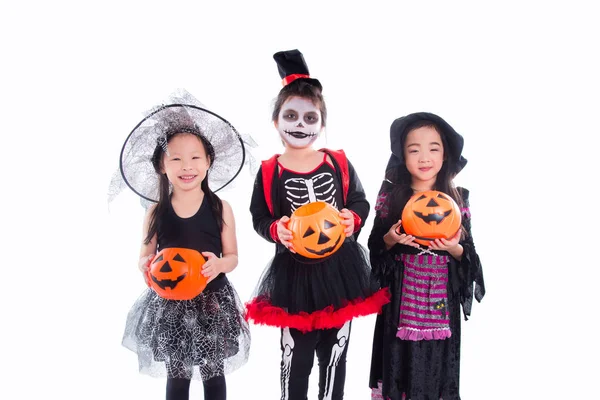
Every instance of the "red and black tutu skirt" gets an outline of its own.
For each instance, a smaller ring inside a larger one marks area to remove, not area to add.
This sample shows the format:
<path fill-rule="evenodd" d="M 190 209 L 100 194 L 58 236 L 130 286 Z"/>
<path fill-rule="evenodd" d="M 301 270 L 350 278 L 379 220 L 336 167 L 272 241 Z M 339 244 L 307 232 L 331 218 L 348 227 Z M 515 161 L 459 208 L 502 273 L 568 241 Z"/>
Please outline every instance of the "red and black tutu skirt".
<path fill-rule="evenodd" d="M 346 322 L 355 318 L 380 312 L 382 306 L 388 303 L 390 298 L 388 289 L 380 289 L 372 276 L 366 250 L 354 240 L 348 238 L 336 253 L 324 259 L 311 259 L 292 253 L 286 249 L 277 252 L 266 268 L 255 290 L 252 300 L 246 304 L 246 319 L 256 324 L 294 328 L 304 332 L 321 329 L 340 328 Z"/>

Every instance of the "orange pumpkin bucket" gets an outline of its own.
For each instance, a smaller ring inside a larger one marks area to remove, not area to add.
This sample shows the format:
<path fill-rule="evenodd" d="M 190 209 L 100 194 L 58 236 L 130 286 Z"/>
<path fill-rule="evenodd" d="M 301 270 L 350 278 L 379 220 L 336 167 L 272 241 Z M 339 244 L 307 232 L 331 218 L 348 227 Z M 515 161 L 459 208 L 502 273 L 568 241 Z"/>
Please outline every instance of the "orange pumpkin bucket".
<path fill-rule="evenodd" d="M 409 200 L 403 210 L 401 220 L 401 225 L 406 233 L 415 237 L 415 242 L 423 245 L 428 246 L 432 240 L 444 238 L 449 239 L 455 236 L 461 227 L 461 212 L 456 202 L 448 195 L 442 192 L 432 190 L 414 194 Z M 396 233 L 400 233 L 398 229 Z"/>
<path fill-rule="evenodd" d="M 339 211 L 328 203 L 319 201 L 306 204 L 300 207 L 292 214 L 288 223 L 288 229 L 292 231 L 293 237 L 291 242 L 295 251 L 300 255 L 309 258 L 323 258 L 329 256 L 337 251 L 342 245 L 345 239 L 344 230 L 345 226 L 341 224 L 342 219 L 339 215 Z"/>
<path fill-rule="evenodd" d="M 206 287 L 208 278 L 201 273 L 205 260 L 203 256 L 196 250 L 184 248 L 164 248 L 154 258 L 149 268 L 149 283 L 151 288 L 162 298 L 173 300 L 189 300 L 194 298 L 200 294 Z"/>

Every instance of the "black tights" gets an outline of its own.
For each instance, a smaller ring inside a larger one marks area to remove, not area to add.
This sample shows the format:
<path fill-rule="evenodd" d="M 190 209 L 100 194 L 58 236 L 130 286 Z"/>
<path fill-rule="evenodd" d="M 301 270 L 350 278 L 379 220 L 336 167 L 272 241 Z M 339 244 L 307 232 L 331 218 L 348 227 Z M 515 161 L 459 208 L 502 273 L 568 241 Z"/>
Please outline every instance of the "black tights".
<path fill-rule="evenodd" d="M 166 400 L 189 400 L 189 396 L 190 380 L 182 378 L 168 378 L 166 388 Z M 204 388 L 204 400 L 226 400 L 226 381 L 224 376 L 217 376 L 203 382 Z"/>

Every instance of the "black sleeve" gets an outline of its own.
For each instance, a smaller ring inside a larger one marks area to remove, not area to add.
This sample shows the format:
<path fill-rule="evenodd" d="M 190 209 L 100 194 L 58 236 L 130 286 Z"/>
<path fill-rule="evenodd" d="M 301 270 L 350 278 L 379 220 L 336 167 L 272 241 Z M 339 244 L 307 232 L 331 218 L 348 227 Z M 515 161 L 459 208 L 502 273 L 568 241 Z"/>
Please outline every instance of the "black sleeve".
<path fill-rule="evenodd" d="M 368 241 L 368 245 L 370 256 L 370 260 L 373 274 L 383 286 L 387 286 L 387 283 L 397 264 L 395 257 L 397 245 L 388 250 L 385 245 L 383 237 L 398 218 L 390 218 L 388 214 L 390 213 L 389 201 L 390 191 L 384 183 L 379 191 L 375 205 L 375 216 L 372 229 Z"/>
<path fill-rule="evenodd" d="M 485 294 L 485 288 L 483 276 L 482 267 L 479 256 L 476 251 L 471 231 L 471 218 L 469 206 L 469 191 L 463 188 L 459 188 L 459 192 L 463 200 L 462 225 L 464 229 L 464 233 L 460 243 L 463 247 L 463 254 L 458 266 L 459 277 L 460 281 L 460 298 L 463 309 L 465 321 L 471 313 L 471 309 L 473 301 L 473 296 L 480 303 Z"/>
<path fill-rule="evenodd" d="M 345 207 L 354 212 L 361 218 L 361 228 L 363 227 L 369 214 L 370 205 L 366 198 L 364 190 L 356 172 L 350 161 L 348 161 L 349 181 L 349 185 Z M 357 239 L 361 229 L 359 229 L 354 233 L 354 238 Z"/>
<path fill-rule="evenodd" d="M 277 220 L 270 212 L 265 199 L 264 194 L 262 175 L 262 166 L 258 171 L 255 181 L 250 206 L 250 211 L 252 215 L 253 227 L 258 234 L 271 243 L 276 243 L 271 236 L 270 231 L 270 227 L 273 222 Z"/>

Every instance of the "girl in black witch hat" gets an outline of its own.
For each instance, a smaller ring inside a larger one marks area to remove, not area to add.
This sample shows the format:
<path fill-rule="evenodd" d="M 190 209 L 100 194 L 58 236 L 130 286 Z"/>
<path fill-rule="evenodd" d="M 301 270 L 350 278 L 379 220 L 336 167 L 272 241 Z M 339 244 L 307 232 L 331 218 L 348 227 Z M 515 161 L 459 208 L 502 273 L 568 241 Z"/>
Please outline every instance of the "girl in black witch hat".
<path fill-rule="evenodd" d="M 422 112 L 405 116 L 394 121 L 391 127 L 391 156 L 386 169 L 386 176 L 377 198 L 375 220 L 368 242 L 373 273 L 380 281 L 383 287 L 390 287 L 392 302 L 384 306 L 382 314 L 377 317 L 374 336 L 370 383 L 373 393 L 372 398 L 399 400 L 424 400 L 428 399 L 459 400 L 460 328 L 460 307 L 466 320 L 470 314 L 473 296 L 480 302 L 485 293 L 481 263 L 473 242 L 467 189 L 454 186 L 453 179 L 468 162 L 462 155 L 463 139 L 450 125 L 437 115 Z M 414 237 L 402 232 L 400 216 L 409 198 L 414 194 L 430 190 L 436 190 L 450 195 L 462 209 L 462 229 L 450 240 L 436 239 L 427 249 L 414 242 Z"/>
<path fill-rule="evenodd" d="M 128 313 L 122 345 L 138 354 L 140 372 L 157 377 L 166 377 L 166 400 L 188 399 L 191 379 L 203 380 L 205 399 L 223 400 L 227 397 L 225 375 L 239 368 L 247 362 L 250 343 L 250 334 L 241 301 L 225 274 L 237 267 L 237 245 L 234 216 L 230 205 L 214 193 L 233 181 L 248 159 L 244 140 L 229 122 L 207 109 L 187 92 L 180 91 L 171 95 L 168 104 L 164 104 L 151 111 L 131 132 L 124 143 L 120 159 L 120 171 L 111 184 L 112 198 L 126 185 L 150 205 L 144 223 L 144 232 L 140 255 L 139 267 L 146 282 L 150 282 L 149 266 L 158 251 L 168 248 L 180 248 L 201 253 L 206 259 L 201 272 L 209 281 L 203 292 L 190 300 L 172 300 L 161 297 L 151 288 L 146 289 Z"/>
<path fill-rule="evenodd" d="M 254 297 L 247 305 L 247 317 L 256 323 L 279 327 L 281 331 L 281 381 L 282 399 L 306 399 L 310 374 L 316 352 L 319 362 L 319 399 L 342 399 L 345 379 L 345 362 L 352 318 L 379 312 L 382 305 L 389 301 L 387 289 L 379 290 L 372 279 L 366 251 L 355 241 L 369 213 L 369 206 L 357 174 L 342 150 L 314 149 L 313 144 L 325 127 L 327 114 L 320 81 L 310 77 L 303 55 L 297 50 L 279 52 L 274 55 L 284 85 L 277 98 L 271 118 L 286 149 L 282 155 L 278 154 L 262 163 L 256 179 L 250 207 L 255 230 L 266 240 L 275 244 L 275 254 L 259 283 Z M 343 244 L 335 253 L 316 260 L 299 256 L 291 242 L 292 232 L 286 228 L 290 215 L 302 205 L 317 201 L 327 202 L 337 209 L 345 227 Z"/>

